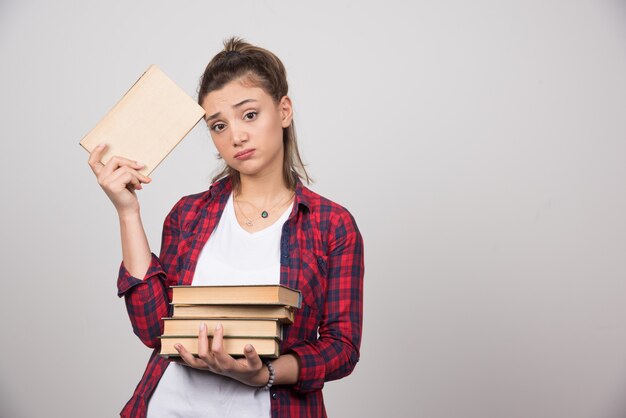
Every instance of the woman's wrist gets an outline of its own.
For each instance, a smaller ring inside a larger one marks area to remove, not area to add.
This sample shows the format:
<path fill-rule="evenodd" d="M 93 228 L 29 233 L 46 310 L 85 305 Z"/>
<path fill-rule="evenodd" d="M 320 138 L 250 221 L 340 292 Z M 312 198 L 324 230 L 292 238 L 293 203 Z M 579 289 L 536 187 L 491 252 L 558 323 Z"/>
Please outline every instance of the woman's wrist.
<path fill-rule="evenodd" d="M 260 373 L 258 373 L 256 377 L 254 386 L 258 388 L 262 388 L 266 385 L 270 378 L 270 372 L 266 362 L 264 362 L 262 367 Z"/>
<path fill-rule="evenodd" d="M 132 223 L 141 222 L 141 217 L 139 208 L 135 208 L 131 209 L 117 210 L 118 218 L 121 223 Z"/>
<path fill-rule="evenodd" d="M 275 371 L 273 366 L 271 362 L 267 360 L 266 365 L 266 366 L 268 370 L 268 379 L 265 385 L 259 388 L 259 390 L 269 390 L 273 385 L 275 381 Z"/>
<path fill-rule="evenodd" d="M 257 373 L 251 376 L 241 379 L 237 379 L 243 383 L 250 386 L 254 387 L 261 388 L 266 385 L 269 379 L 270 372 L 264 361 L 261 367 Z M 230 377 L 235 377 L 231 375 Z"/>
<path fill-rule="evenodd" d="M 297 358 L 292 354 L 287 354 L 272 360 L 271 364 L 274 370 L 274 378 L 273 385 L 289 385 L 297 383 L 299 376 L 299 364 Z M 270 381 L 270 372 L 266 362 L 263 360 L 263 365 L 255 375 L 244 378 L 236 378 L 243 383 L 253 387 L 262 388 Z"/>

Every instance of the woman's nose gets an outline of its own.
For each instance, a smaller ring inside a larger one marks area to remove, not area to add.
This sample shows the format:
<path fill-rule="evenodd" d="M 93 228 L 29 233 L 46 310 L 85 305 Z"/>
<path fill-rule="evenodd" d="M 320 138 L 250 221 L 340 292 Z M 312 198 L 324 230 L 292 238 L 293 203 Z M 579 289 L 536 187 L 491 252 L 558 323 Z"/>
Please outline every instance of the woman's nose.
<path fill-rule="evenodd" d="M 232 136 L 233 145 L 236 147 L 247 141 L 248 141 L 248 134 L 245 129 L 243 129 L 233 126 L 233 129 L 231 130 Z"/>

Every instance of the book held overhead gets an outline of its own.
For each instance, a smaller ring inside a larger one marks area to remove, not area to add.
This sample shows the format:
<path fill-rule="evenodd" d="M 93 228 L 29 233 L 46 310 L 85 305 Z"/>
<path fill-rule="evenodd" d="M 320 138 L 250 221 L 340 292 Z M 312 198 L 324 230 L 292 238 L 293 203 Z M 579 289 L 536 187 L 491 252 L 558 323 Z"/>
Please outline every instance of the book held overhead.
<path fill-rule="evenodd" d="M 139 172 L 148 176 L 156 167 L 203 117 L 205 112 L 193 99 L 155 65 L 151 65 L 118 102 L 78 144 L 90 152 L 101 143 L 109 145 L 101 160 L 104 165 L 115 155 L 138 161 L 146 165 Z"/>

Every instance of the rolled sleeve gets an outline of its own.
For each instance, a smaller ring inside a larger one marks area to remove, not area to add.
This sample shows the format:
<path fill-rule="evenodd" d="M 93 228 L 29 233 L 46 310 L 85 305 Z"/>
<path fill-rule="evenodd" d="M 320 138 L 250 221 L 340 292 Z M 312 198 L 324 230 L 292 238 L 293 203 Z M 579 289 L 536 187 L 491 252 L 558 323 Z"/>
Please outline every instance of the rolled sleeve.
<path fill-rule="evenodd" d="M 304 393 L 322 389 L 324 385 L 326 373 L 326 362 L 315 345 L 304 341 L 290 348 L 289 352 L 295 355 L 299 364 L 299 377 L 297 382 L 293 387 L 293 391 Z"/>
<path fill-rule="evenodd" d="M 124 297 L 126 306 L 134 333 L 138 336 L 145 345 L 151 348 L 157 347 L 160 342 L 159 337 L 162 333 L 163 317 L 168 316 L 169 302 L 165 282 L 166 276 L 160 260 L 152 253 L 150 265 L 143 279 L 131 276 L 122 263 L 118 280 L 118 295 Z"/>
<path fill-rule="evenodd" d="M 117 283 L 118 297 L 124 296 L 129 290 L 138 285 L 144 283 L 148 279 L 156 275 L 161 275 L 165 276 L 165 272 L 157 256 L 153 253 L 151 253 L 151 260 L 147 271 L 143 279 L 140 279 L 131 275 L 126 268 L 122 260 L 120 265 Z"/>

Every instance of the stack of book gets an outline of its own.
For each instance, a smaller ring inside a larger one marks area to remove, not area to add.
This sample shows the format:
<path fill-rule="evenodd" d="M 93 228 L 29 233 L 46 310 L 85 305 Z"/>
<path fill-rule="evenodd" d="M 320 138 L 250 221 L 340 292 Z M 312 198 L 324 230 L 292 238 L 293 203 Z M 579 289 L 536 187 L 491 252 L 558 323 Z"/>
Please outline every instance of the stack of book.
<path fill-rule="evenodd" d="M 191 354 L 198 354 L 198 338 L 200 323 L 206 323 L 210 347 L 213 331 L 218 323 L 222 323 L 224 338 L 224 349 L 232 356 L 243 356 L 243 350 L 246 344 L 253 345 L 258 355 L 269 358 L 277 358 L 279 354 L 279 344 L 282 339 L 283 326 L 293 323 L 294 308 L 301 307 L 301 292 L 281 285 L 246 285 L 242 286 L 173 286 L 172 304 L 173 308 L 172 317 L 164 318 L 164 331 L 161 337 L 161 355 L 167 357 L 180 355 L 173 345 L 182 344 Z"/>

